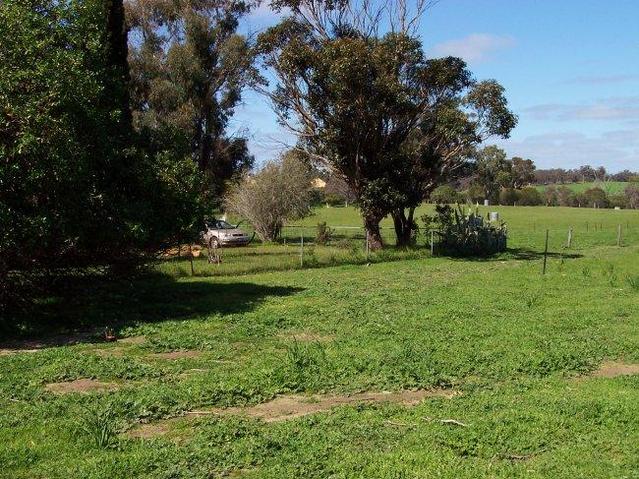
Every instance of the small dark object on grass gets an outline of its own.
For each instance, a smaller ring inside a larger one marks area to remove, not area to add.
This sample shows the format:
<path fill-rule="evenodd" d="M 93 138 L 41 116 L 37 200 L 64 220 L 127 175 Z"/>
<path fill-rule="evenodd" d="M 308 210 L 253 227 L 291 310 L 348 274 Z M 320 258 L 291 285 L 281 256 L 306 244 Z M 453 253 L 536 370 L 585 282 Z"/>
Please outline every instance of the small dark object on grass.
<path fill-rule="evenodd" d="M 104 331 L 105 341 L 109 342 L 113 342 L 117 340 L 114 330 L 110 327 L 106 327 Z"/>

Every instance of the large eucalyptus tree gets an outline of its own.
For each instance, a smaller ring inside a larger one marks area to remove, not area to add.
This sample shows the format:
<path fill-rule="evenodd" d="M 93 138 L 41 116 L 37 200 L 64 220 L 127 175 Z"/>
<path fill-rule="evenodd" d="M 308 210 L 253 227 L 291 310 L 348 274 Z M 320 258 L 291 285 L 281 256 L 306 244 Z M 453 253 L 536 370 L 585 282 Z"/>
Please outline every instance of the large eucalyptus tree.
<path fill-rule="evenodd" d="M 387 215 L 393 215 L 399 245 L 407 243 L 413 228 L 414 209 L 435 186 L 465 165 L 477 144 L 492 135 L 507 136 L 516 123 L 514 115 L 508 110 L 502 87 L 493 81 L 476 82 L 462 60 L 455 58 L 432 60 L 426 58 L 416 34 L 419 19 L 429 4 L 423 0 L 409 6 L 405 1 L 380 3 L 363 0 L 275 0 L 270 4 L 276 9 L 287 9 L 290 15 L 258 38 L 259 53 L 265 68 L 274 78 L 275 86 L 264 84 L 262 90 L 271 100 L 280 122 L 297 135 L 298 145 L 335 174 L 341 175 L 357 196 L 365 227 L 373 248 L 383 246 L 378 223 Z"/>

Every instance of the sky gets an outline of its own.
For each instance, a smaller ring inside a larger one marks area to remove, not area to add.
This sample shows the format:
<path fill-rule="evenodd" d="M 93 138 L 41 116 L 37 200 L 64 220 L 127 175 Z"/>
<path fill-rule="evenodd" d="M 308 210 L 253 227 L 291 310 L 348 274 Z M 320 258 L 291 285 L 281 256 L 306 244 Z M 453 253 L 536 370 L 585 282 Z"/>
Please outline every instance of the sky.
<path fill-rule="evenodd" d="M 487 142 L 504 148 L 510 156 L 520 156 L 534 160 L 538 168 L 573 168 L 582 165 L 603 166 L 611 172 L 627 169 L 639 171 L 639 0 L 439 0 L 424 16 L 419 33 L 427 55 L 433 57 L 452 55 L 464 58 L 477 80 L 495 79 L 505 87 L 511 109 L 518 115 L 519 123 L 508 140 L 496 139 Z M 277 157 L 286 144 L 294 144 L 294 139 L 279 127 L 266 99 L 251 91 L 244 93 L 243 104 L 239 107 L 231 125 L 232 130 L 245 132 L 249 137 L 250 148 L 258 163 Z M 278 18 L 265 5 L 246 19 L 243 28 L 256 33 L 277 22 Z"/>

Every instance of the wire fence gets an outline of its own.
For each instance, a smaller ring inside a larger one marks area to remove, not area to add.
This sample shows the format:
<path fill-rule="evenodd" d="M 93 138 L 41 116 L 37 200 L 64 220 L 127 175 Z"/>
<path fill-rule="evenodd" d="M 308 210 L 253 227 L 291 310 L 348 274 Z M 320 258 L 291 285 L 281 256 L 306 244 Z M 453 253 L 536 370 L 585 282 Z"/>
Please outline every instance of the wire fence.
<path fill-rule="evenodd" d="M 364 228 L 360 226 L 342 225 L 329 226 L 330 234 L 322 242 L 318 241 L 319 226 L 303 225 L 290 225 L 283 228 L 280 238 L 274 243 L 261 243 L 256 235 L 253 241 L 246 247 L 228 247 L 222 244 L 217 252 L 219 259 L 215 264 L 209 264 L 207 250 L 190 250 L 179 259 L 190 259 L 190 265 L 185 265 L 183 261 L 170 261 L 160 267 L 169 273 L 178 275 L 227 276 L 260 272 L 351 264 L 362 264 L 405 259 L 426 258 L 439 255 L 431 231 L 419 230 L 411 248 L 397 248 L 393 246 L 396 238 L 394 228 L 386 226 L 380 229 L 382 238 L 387 247 L 380 251 L 372 251 Z M 602 247 L 625 247 L 639 245 L 639 225 L 629 220 L 623 223 L 617 222 L 590 221 L 572 224 L 548 225 L 543 222 L 520 223 L 508 230 L 508 249 L 506 254 L 513 254 L 532 259 L 540 259 L 545 255 L 561 255 L 567 257 L 585 250 Z M 254 230 L 242 224 L 242 228 L 252 236 Z"/>

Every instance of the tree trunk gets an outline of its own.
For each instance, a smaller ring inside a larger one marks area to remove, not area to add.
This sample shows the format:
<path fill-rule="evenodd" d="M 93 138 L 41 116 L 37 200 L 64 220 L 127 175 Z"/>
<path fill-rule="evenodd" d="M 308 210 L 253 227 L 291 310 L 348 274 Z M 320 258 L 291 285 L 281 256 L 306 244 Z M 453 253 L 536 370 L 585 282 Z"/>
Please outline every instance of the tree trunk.
<path fill-rule="evenodd" d="M 364 216 L 364 225 L 367 235 L 370 250 L 374 251 L 379 250 L 383 248 L 383 242 L 382 238 L 379 224 L 382 218 L 376 215 L 369 214 Z"/>
<path fill-rule="evenodd" d="M 414 214 L 415 208 L 411 207 L 408 211 L 408 216 L 403 208 L 395 210 L 392 214 L 396 236 L 396 245 L 400 247 L 406 247 L 411 245 L 413 239 L 414 223 Z"/>
<path fill-rule="evenodd" d="M 123 0 L 106 0 L 107 46 L 107 55 L 109 66 L 114 69 L 116 84 L 112 86 L 114 95 L 118 100 L 122 113 L 123 125 L 128 132 L 132 124 L 132 115 L 130 107 L 130 97 L 129 92 L 130 74 L 128 62 L 128 31 L 126 26 Z"/>

